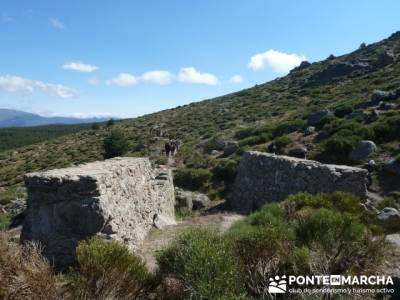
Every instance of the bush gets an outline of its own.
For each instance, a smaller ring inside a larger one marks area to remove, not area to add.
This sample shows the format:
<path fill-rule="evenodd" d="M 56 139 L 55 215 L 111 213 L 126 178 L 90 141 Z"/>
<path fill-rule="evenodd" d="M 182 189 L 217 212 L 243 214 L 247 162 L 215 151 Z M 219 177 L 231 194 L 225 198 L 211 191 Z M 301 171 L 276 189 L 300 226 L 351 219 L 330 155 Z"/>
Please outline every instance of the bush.
<path fill-rule="evenodd" d="M 140 258 L 130 252 L 127 247 L 116 242 L 107 242 L 96 238 L 88 241 L 84 241 L 80 242 L 76 250 L 77 260 L 77 265 L 68 275 L 68 293 L 67 298 L 76 299 L 143 299 L 148 292 L 152 289 L 155 283 L 153 278 L 148 272 L 144 264 Z"/>
<path fill-rule="evenodd" d="M 237 160 L 227 159 L 229 160 L 223 160 L 219 161 L 217 165 L 213 168 L 214 177 L 217 179 L 227 181 L 232 181 L 234 180 L 236 176 L 239 163 Z"/>
<path fill-rule="evenodd" d="M 239 143 L 240 148 L 241 147 L 246 146 L 258 145 L 266 142 L 269 138 L 268 136 L 263 135 L 260 135 L 256 136 L 250 136 L 241 140 Z"/>
<path fill-rule="evenodd" d="M 377 209 L 382 209 L 386 207 L 392 207 L 398 209 L 400 209 L 400 192 L 392 192 L 385 196 L 383 200 L 379 202 L 377 206 L 379 208 Z"/>
<path fill-rule="evenodd" d="M 278 274 L 306 275 L 311 274 L 357 274 L 361 272 L 372 275 L 379 267 L 385 252 L 385 243 L 382 231 L 375 231 L 376 216 L 367 214 L 359 205 L 359 199 L 354 195 L 338 192 L 339 193 L 311 195 L 304 193 L 291 196 L 279 204 L 268 204 L 231 228 L 227 235 L 233 242 L 243 274 L 246 276 L 246 284 L 249 294 L 256 297 L 261 297 L 269 282 L 269 278 Z"/>
<path fill-rule="evenodd" d="M 58 290 L 55 278 L 53 275 L 52 270 L 47 260 L 40 254 L 41 250 L 38 244 L 28 242 L 21 245 L 11 241 L 10 236 L 4 232 L 0 232 L 0 299 L 40 299 L 45 300 L 58 299 Z"/>
<path fill-rule="evenodd" d="M 125 154 L 127 152 L 129 145 L 127 140 L 121 131 L 115 130 L 111 132 L 111 133 L 104 141 L 103 145 L 105 153 L 104 156 L 106 159 L 111 158 Z"/>
<path fill-rule="evenodd" d="M 341 118 L 351 113 L 354 109 L 353 105 L 347 104 L 343 104 L 335 108 L 334 113 L 335 116 Z"/>
<path fill-rule="evenodd" d="M 211 179 L 212 175 L 212 173 L 207 169 L 201 169 L 203 168 L 196 169 L 192 169 L 189 168 L 185 169 L 178 169 L 175 174 L 174 177 L 174 181 L 177 186 L 188 189 L 195 190 L 199 189 L 204 186 Z"/>
<path fill-rule="evenodd" d="M 1 213 L 0 211 L 0 232 L 4 230 L 7 230 L 9 228 L 10 222 L 10 216 L 8 214 L 4 213 Z"/>
<path fill-rule="evenodd" d="M 400 130 L 400 116 L 394 116 L 390 117 L 382 118 L 379 121 L 372 125 L 372 129 L 374 133 L 374 140 L 381 143 L 386 142 L 388 142 L 394 140 L 399 140 L 400 138 L 399 134 Z"/>
<path fill-rule="evenodd" d="M 160 267 L 160 271 L 164 276 L 171 275 L 175 278 L 182 280 L 185 287 L 185 295 L 184 299 L 234 299 L 244 293 L 244 283 L 241 277 L 234 252 L 229 240 L 224 238 L 216 233 L 198 229 L 186 232 L 171 246 L 160 253 L 157 259 Z"/>
<path fill-rule="evenodd" d="M 360 139 L 360 137 L 353 135 L 353 132 L 347 129 L 343 129 L 338 132 L 326 141 L 325 146 L 324 152 L 329 155 L 333 158 L 335 162 L 342 163 L 347 163 L 349 160 L 349 155 L 351 151 L 355 148 L 356 144 Z"/>
<path fill-rule="evenodd" d="M 293 143 L 292 139 L 288 136 L 282 136 L 274 140 L 276 146 L 278 150 L 279 151 L 286 147 L 287 146 Z"/>
<path fill-rule="evenodd" d="M 305 128 L 306 124 L 306 121 L 302 120 L 297 120 L 293 121 L 290 121 L 279 125 L 273 130 L 273 134 L 275 138 L 276 137 L 291 133 L 297 131 L 301 131 Z"/>

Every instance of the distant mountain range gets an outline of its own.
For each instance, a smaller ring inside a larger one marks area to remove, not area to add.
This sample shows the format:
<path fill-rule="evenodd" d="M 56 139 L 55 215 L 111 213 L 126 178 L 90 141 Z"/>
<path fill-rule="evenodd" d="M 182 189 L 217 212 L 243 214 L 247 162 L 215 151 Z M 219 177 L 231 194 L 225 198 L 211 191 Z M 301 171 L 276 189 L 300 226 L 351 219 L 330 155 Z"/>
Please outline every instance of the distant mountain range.
<path fill-rule="evenodd" d="M 79 124 L 88 123 L 103 122 L 108 120 L 111 118 L 96 118 L 98 117 L 90 118 L 84 118 L 62 117 L 45 117 L 35 114 L 16 110 L 8 109 L 0 109 L 0 128 L 15 127 L 38 126 L 42 125 L 59 124 Z"/>

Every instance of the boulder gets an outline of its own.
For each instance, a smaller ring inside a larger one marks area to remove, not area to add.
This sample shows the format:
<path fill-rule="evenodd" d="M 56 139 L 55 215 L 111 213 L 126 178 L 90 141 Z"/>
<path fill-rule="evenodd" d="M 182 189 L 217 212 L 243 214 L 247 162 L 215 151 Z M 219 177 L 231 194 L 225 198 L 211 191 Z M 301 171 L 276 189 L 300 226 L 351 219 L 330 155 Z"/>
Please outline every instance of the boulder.
<path fill-rule="evenodd" d="M 288 151 L 288 155 L 292 157 L 302 158 L 306 158 L 307 153 L 308 151 L 306 146 L 302 145 L 298 144 L 300 145 L 295 145 L 291 148 Z"/>
<path fill-rule="evenodd" d="M 358 142 L 354 150 L 350 152 L 349 158 L 353 161 L 357 161 L 360 162 L 365 160 L 366 159 L 375 152 L 377 148 L 375 143 L 372 141 L 367 140 L 363 140 Z"/>
<path fill-rule="evenodd" d="M 316 129 L 314 126 L 309 126 L 305 129 L 304 134 L 305 135 L 307 136 L 312 134 L 315 133 Z"/>
<path fill-rule="evenodd" d="M 354 71 L 358 71 L 365 72 L 371 70 L 371 65 L 367 62 L 354 61 L 348 62 L 336 62 L 334 59 L 326 68 L 316 73 L 310 78 L 310 82 L 316 84 L 322 84 L 326 83 L 331 82 L 337 78 L 349 75 Z"/>
<path fill-rule="evenodd" d="M 381 68 L 393 63 L 395 59 L 394 53 L 392 51 L 388 50 L 385 51 L 380 53 L 379 53 L 376 59 L 373 63 L 373 66 L 376 68 Z"/>
<path fill-rule="evenodd" d="M 184 190 L 180 188 L 175 188 L 175 190 L 176 204 L 179 209 L 184 209 L 190 211 L 193 209 L 196 210 L 204 208 L 208 206 L 210 202 L 210 199 L 204 194 L 198 192 L 188 191 Z"/>
<path fill-rule="evenodd" d="M 371 113 L 369 115 L 369 117 L 368 117 L 371 122 L 374 121 L 378 120 L 380 115 L 379 111 L 377 109 L 373 109 Z"/>
<path fill-rule="evenodd" d="M 148 158 L 115 158 L 105 161 L 95 162 L 74 167 L 27 174 L 24 179 L 28 194 L 27 203 L 27 214 L 20 239 L 40 242 L 43 247 L 43 253 L 48 260 L 58 268 L 64 268 L 70 266 L 74 261 L 76 247 L 79 241 L 95 236 L 99 236 L 108 239 L 124 242 L 130 249 L 135 250 L 157 220 L 157 226 L 162 226 L 169 222 L 173 223 L 175 218 L 174 207 L 175 201 L 171 170 L 153 169 Z"/>
<path fill-rule="evenodd" d="M 228 199 L 230 205 L 233 209 L 243 213 L 249 213 L 261 207 L 266 203 L 284 200 L 287 196 L 301 192 L 307 192 L 313 194 L 324 192 L 330 192 L 341 191 L 353 193 L 365 200 L 367 193 L 366 185 L 367 179 L 367 171 L 363 169 L 354 167 L 323 164 L 315 161 L 308 160 L 253 151 L 243 153 L 239 167 L 233 190 L 232 196 Z"/>
<path fill-rule="evenodd" d="M 239 149 L 239 145 L 238 142 L 232 142 L 228 141 L 230 142 L 226 142 L 224 147 L 223 148 L 223 154 L 224 156 L 228 156 L 234 153 L 235 152 Z"/>
<path fill-rule="evenodd" d="M 298 66 L 293 69 L 292 69 L 291 73 L 298 71 L 299 71 L 308 67 L 312 64 L 311 63 L 307 61 L 302 61 L 299 66 Z"/>
<path fill-rule="evenodd" d="M 396 91 L 388 91 L 376 90 L 372 93 L 371 97 L 371 101 L 379 101 L 378 103 L 381 101 L 385 101 L 392 100 L 398 97 Z"/>
<path fill-rule="evenodd" d="M 312 113 L 308 118 L 308 125 L 312 126 L 316 126 L 320 124 L 325 117 L 332 115 L 332 112 L 328 110 L 322 110 L 324 111 L 320 111 Z"/>
<path fill-rule="evenodd" d="M 390 159 L 385 165 L 385 170 L 396 175 L 400 176 L 400 160 L 396 159 Z"/>
<path fill-rule="evenodd" d="M 345 116 L 346 119 L 355 119 L 363 121 L 367 119 L 369 115 L 367 113 L 363 112 L 353 112 Z"/>
<path fill-rule="evenodd" d="M 379 109 L 382 110 L 390 110 L 395 109 L 397 108 L 397 104 L 389 102 L 381 102 L 379 106 Z"/>
<path fill-rule="evenodd" d="M 382 226 L 386 229 L 391 231 L 394 230 L 399 230 L 400 228 L 400 213 L 397 209 L 389 207 L 387 207 L 383 209 L 383 210 L 379 212 L 378 216 L 378 220 Z"/>
<path fill-rule="evenodd" d="M 175 187 L 175 193 L 176 205 L 177 209 L 183 210 L 192 211 L 193 207 L 193 202 L 191 194 L 193 192 L 183 190 L 183 189 Z"/>

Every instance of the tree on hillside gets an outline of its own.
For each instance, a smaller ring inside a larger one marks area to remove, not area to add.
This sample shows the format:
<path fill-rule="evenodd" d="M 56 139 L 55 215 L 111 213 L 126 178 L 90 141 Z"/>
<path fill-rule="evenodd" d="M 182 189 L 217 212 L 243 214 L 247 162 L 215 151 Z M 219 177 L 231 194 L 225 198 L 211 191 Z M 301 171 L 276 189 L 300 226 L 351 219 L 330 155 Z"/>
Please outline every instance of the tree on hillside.
<path fill-rule="evenodd" d="M 112 119 L 110 119 L 106 122 L 106 126 L 109 127 L 113 126 L 115 124 L 115 120 L 111 118 Z"/>
<path fill-rule="evenodd" d="M 113 130 L 107 138 L 105 138 L 103 145 L 105 151 L 104 156 L 106 159 L 111 158 L 118 156 L 120 156 L 127 152 L 129 145 L 127 140 L 121 131 L 117 130 Z"/>

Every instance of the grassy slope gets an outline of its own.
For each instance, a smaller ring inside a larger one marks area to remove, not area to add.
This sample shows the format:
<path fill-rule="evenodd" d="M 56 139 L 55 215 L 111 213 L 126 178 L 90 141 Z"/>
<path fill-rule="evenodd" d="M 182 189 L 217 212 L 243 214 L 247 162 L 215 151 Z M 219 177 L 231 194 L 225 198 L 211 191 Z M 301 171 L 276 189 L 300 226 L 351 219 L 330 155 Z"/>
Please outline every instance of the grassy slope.
<path fill-rule="evenodd" d="M 367 100 L 374 89 L 387 90 L 400 87 L 400 35 L 396 34 L 390 38 L 344 56 L 315 63 L 307 68 L 293 72 L 289 75 L 255 87 L 213 99 L 187 105 L 136 118 L 117 122 L 111 128 L 104 126 L 96 130 L 84 130 L 73 134 L 11 150 L 0 152 L 0 186 L 7 186 L 21 182 L 23 174 L 28 172 L 66 166 L 72 164 L 102 159 L 102 140 L 113 129 L 121 129 L 130 141 L 131 147 L 129 155 L 159 155 L 162 142 L 156 140 L 149 129 L 157 127 L 179 138 L 183 145 L 178 157 L 178 167 L 206 168 L 211 169 L 219 163 L 218 159 L 204 154 L 201 145 L 213 138 L 220 139 L 234 139 L 235 134 L 240 128 L 278 125 L 296 119 L 305 119 L 310 112 L 328 108 L 333 108 L 344 103 L 354 104 Z M 304 83 L 306 79 L 322 70 L 329 64 L 339 61 L 349 61 L 357 58 L 372 59 L 385 49 L 391 49 L 398 57 L 395 63 L 368 73 L 356 72 L 319 85 L 308 85 Z M 387 145 L 381 145 L 379 154 L 384 157 L 393 155 L 398 146 L 398 141 L 392 141 Z M 251 149 L 264 149 L 268 143 L 263 141 L 260 145 L 244 146 L 242 150 Z M 292 139 L 302 142 L 303 136 L 300 132 L 291 134 Z M 312 151 L 319 152 L 317 144 Z"/>

